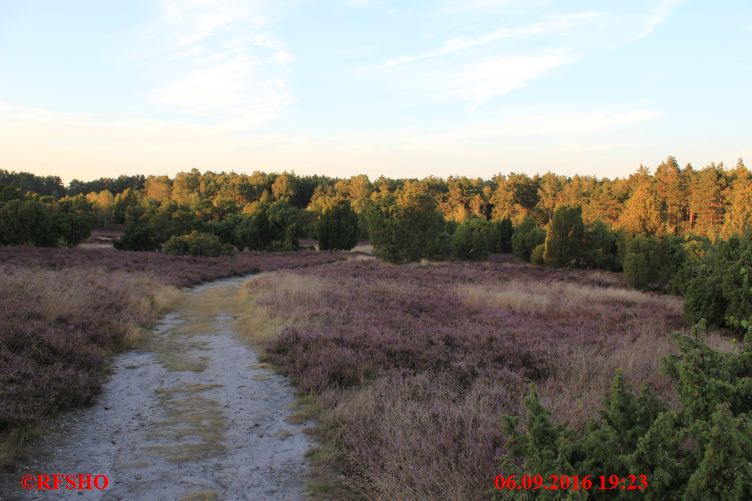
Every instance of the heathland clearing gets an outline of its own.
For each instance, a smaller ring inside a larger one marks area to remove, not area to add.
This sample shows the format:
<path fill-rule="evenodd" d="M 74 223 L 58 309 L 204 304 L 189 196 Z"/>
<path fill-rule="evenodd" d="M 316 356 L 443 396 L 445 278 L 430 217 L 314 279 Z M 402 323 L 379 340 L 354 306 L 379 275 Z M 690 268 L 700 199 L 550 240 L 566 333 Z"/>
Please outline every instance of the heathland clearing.
<path fill-rule="evenodd" d="M 40 353 L 48 358 L 74 340 L 73 353 L 89 346 L 101 361 L 119 345 L 137 348 L 115 359 L 114 374 L 93 408 L 66 413 L 39 447 L 41 455 L 21 465 L 39 472 L 49 468 L 101 471 L 111 475 L 113 496 L 150 498 L 153 494 L 237 498 L 237 492 L 252 493 L 254 499 L 302 496 L 304 471 L 311 471 L 307 492 L 324 499 L 489 499 L 500 456 L 507 449 L 498 416 L 523 413 L 522 398 L 532 381 L 555 421 L 581 430 L 600 407 L 617 369 L 633 387 L 646 385 L 671 406 L 677 403 L 670 379 L 660 371 L 660 358 L 677 350 L 670 332 L 685 329 L 679 297 L 628 290 L 619 274 L 600 271 L 542 268 L 505 256 L 494 256 L 490 262 L 427 261 L 397 266 L 363 256 L 341 253 L 238 254 L 233 258 L 203 259 L 108 251 L 0 249 L 7 259 L 3 285 L 9 303 L 6 336 L 34 341 L 28 360 L 4 372 L 6 397 L 18 390 L 21 371 L 34 377 L 49 376 L 30 365 Z M 215 276 L 255 269 L 278 270 L 256 276 L 239 288 L 240 278 L 183 291 L 168 288 L 172 309 L 152 333 L 138 335 L 154 316 L 163 284 L 183 286 Z M 96 382 L 105 380 L 101 367 L 82 364 L 70 368 L 89 392 L 61 402 L 68 407 L 95 400 Z M 318 444 L 309 454 L 309 469 L 302 457 L 310 443 L 295 426 L 315 417 L 312 433 Z M 295 414 L 286 420 L 294 394 L 284 375 L 302 392 Z M 16 400 L 17 417 L 35 421 L 21 411 L 40 400 Z M 261 361 L 273 364 L 283 375 L 268 372 L 244 340 L 261 351 Z M 79 297 L 70 293 L 83 281 L 91 291 Z M 728 346 L 727 341 L 712 333 L 708 337 L 715 346 Z M 119 311 L 114 323 L 101 322 L 110 311 Z M 18 330 L 32 320 L 41 330 Z M 67 381 L 61 380 L 56 388 L 64 398 Z M 101 330 L 111 337 L 80 337 Z M 56 289 L 44 289 L 45 282 L 56 282 Z M 7 486 L 17 492 L 15 476 Z"/>
<path fill-rule="evenodd" d="M 22 472 L 89 472 L 106 474 L 110 482 L 106 495 L 112 499 L 176 499 L 201 494 L 203 499 L 301 499 L 305 469 L 304 454 L 310 443 L 299 426 L 284 421 L 295 395 L 283 376 L 272 373 L 257 361 L 256 354 L 234 335 L 233 310 L 234 296 L 243 278 L 233 278 L 181 291 L 171 310 L 148 336 L 144 336 L 135 349 L 116 358 L 113 374 L 95 406 L 65 414 L 55 425 L 31 463 L 25 463 L 3 488 L 4 492 L 20 494 L 16 477 Z M 96 498 L 103 494 L 93 490 L 84 494 Z"/>
<path fill-rule="evenodd" d="M 660 370 L 660 358 L 677 350 L 669 332 L 684 329 L 680 298 L 625 289 L 619 274 L 578 270 L 546 269 L 509 259 L 485 263 L 427 262 L 396 266 L 377 261 L 354 261 L 268 274 L 244 286 L 247 326 L 242 330 L 264 346 L 268 359 L 310 396 L 308 410 L 319 418 L 315 433 L 323 445 L 311 456 L 315 469 L 311 487 L 325 498 L 414 499 L 487 499 L 491 494 L 499 457 L 505 447 L 498 416 L 523 412 L 522 399 L 530 382 L 537 384 L 542 399 L 556 421 L 581 429 L 588 418 L 596 414 L 618 368 L 623 370 L 626 380 L 636 387 L 646 385 L 670 404 L 676 401 L 670 381 Z M 729 344 L 714 334 L 709 336 L 717 344 Z"/>

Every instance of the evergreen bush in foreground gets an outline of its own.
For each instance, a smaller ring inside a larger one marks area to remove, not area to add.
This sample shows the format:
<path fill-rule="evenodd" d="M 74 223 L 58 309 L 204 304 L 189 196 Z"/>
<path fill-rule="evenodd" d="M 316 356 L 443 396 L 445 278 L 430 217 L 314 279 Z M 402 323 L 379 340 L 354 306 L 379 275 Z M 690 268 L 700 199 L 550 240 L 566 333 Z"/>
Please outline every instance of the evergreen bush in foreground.
<path fill-rule="evenodd" d="M 704 339 L 704 323 L 699 323 L 692 335 L 676 334 L 681 352 L 664 359 L 664 369 L 673 379 L 680 402 L 679 409 L 670 409 L 644 388 L 638 396 L 629 391 L 621 373 L 617 373 L 610 393 L 605 400 L 599 419 L 591 421 L 581 434 L 551 421 L 549 413 L 541 404 L 534 386 L 524 401 L 527 412 L 525 433 L 518 433 L 518 417 L 504 416 L 503 421 L 509 453 L 501 459 L 505 474 L 577 475 L 584 476 L 645 474 L 649 481 L 646 498 L 658 500 L 701 500 L 705 499 L 730 500 L 752 499 L 752 329 L 748 329 L 745 341 L 738 350 L 726 353 L 710 347 Z M 633 492 L 591 490 L 588 494 L 594 499 L 630 498 Z M 560 499 L 572 494 L 568 491 L 539 491 L 540 499 Z"/>

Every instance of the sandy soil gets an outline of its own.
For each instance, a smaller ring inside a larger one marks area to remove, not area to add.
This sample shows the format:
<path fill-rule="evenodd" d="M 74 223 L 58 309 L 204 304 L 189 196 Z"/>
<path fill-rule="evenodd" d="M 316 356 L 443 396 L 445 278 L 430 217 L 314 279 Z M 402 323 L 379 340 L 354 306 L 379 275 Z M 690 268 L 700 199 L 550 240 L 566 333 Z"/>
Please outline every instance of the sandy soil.
<path fill-rule="evenodd" d="M 310 445 L 300 426 L 285 422 L 295 393 L 285 379 L 259 364 L 255 352 L 235 336 L 231 308 L 232 296 L 245 279 L 235 278 L 216 282 L 184 291 L 174 310 L 163 319 L 140 347 L 116 357 L 113 374 L 95 406 L 66 413 L 36 448 L 33 459 L 0 480 L 0 499 L 46 499 L 50 498 L 136 500 L 214 499 L 293 500 L 303 498 L 303 481 L 306 467 L 304 455 Z M 106 473 L 111 483 L 105 491 L 23 492 L 18 483 L 24 473 Z"/>

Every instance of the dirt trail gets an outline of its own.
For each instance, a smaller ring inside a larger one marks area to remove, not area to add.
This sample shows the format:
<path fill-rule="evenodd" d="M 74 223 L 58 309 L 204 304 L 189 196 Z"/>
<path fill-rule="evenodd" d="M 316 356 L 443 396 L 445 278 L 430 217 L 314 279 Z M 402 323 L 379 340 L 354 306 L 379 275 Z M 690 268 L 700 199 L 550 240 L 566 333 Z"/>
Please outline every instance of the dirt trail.
<path fill-rule="evenodd" d="M 245 279 L 235 278 L 216 282 L 184 291 L 172 312 L 165 316 L 143 345 L 116 358 L 113 373 L 95 407 L 70 412 L 63 416 L 53 432 L 44 439 L 33 462 L 22 465 L 19 471 L 0 482 L 0 499 L 46 499 L 51 498 L 135 500 L 219 499 L 292 500 L 303 498 L 304 454 L 310 445 L 301 427 L 285 422 L 295 393 L 285 379 L 259 364 L 255 352 L 237 338 L 233 330 L 232 297 Z M 105 473 L 111 484 L 104 492 L 23 492 L 18 485 L 22 473 Z"/>

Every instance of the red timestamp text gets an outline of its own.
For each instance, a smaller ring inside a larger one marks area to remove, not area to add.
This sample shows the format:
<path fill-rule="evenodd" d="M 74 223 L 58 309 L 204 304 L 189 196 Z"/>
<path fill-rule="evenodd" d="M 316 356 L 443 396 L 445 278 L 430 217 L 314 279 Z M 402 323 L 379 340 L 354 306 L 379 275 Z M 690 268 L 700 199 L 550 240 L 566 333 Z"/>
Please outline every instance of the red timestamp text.
<path fill-rule="evenodd" d="M 621 476 L 616 474 L 606 475 L 561 475 L 553 474 L 544 476 L 540 474 L 504 475 L 499 474 L 494 479 L 494 487 L 498 490 L 534 491 L 539 490 L 569 490 L 573 491 L 582 490 L 588 491 L 593 490 L 607 491 L 612 490 L 637 491 L 645 491 L 648 487 L 648 479 L 646 475 L 631 475 Z"/>

